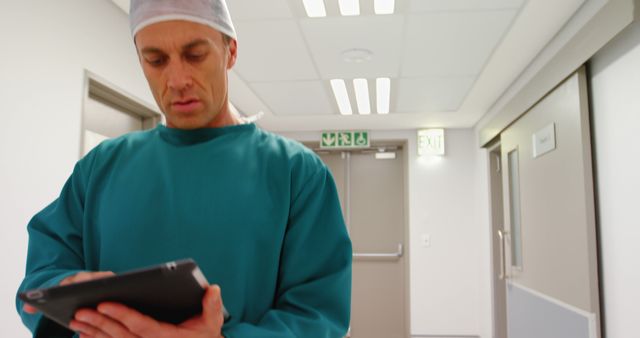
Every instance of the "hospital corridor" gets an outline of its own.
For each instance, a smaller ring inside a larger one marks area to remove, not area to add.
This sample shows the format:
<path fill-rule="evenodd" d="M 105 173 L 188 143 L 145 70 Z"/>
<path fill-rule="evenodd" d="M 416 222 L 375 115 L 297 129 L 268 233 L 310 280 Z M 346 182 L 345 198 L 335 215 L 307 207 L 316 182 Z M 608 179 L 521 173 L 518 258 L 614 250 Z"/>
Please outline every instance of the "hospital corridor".
<path fill-rule="evenodd" d="M 640 338 L 640 139 L 640 0 L 0 0 L 0 249 L 0 337 L 178 337 L 206 337 L 497 338 Z M 183 259 L 193 259 L 199 267 L 185 274 L 197 290 L 191 315 L 172 321 L 175 305 L 158 304 L 188 295 L 187 285 L 167 282 L 169 271 L 148 279 L 142 288 L 114 282 L 125 273 L 155 266 L 178 272 Z M 116 315 L 104 302 L 123 303 L 136 314 Z M 137 301 L 146 288 L 151 308 Z M 168 288 L 154 296 L 153 282 Z M 166 317 L 158 317 L 149 309 L 162 310 Z M 142 322 L 159 331 L 142 329 Z"/>

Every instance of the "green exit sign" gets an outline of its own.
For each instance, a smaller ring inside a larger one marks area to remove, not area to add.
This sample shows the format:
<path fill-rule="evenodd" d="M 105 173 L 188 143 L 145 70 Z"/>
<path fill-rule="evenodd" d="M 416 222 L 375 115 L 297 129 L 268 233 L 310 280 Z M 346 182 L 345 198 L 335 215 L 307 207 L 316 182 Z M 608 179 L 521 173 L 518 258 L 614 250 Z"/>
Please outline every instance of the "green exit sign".
<path fill-rule="evenodd" d="M 331 132 L 322 132 L 322 135 L 320 143 L 320 148 L 324 149 L 367 148 L 370 146 L 369 133 L 368 131 L 335 131 Z"/>

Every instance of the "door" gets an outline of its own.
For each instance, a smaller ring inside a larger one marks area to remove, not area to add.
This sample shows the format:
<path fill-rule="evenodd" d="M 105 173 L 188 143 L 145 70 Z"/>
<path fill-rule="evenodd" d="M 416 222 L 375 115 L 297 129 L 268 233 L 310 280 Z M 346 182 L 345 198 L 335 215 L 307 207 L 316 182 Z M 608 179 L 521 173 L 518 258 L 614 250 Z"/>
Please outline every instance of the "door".
<path fill-rule="evenodd" d="M 129 95 L 120 91 L 109 85 L 103 80 L 96 80 L 97 76 L 86 73 L 86 91 L 83 106 L 83 131 L 81 137 L 81 156 L 85 155 L 104 140 L 117 137 L 127 133 L 154 128 L 160 122 L 160 114 Z"/>
<path fill-rule="evenodd" d="M 557 87 L 500 135 L 503 173 L 505 254 L 507 281 L 507 325 L 509 338 L 597 338 L 601 336 L 599 324 L 600 317 L 594 201 L 586 77 L 583 68 Z"/>
<path fill-rule="evenodd" d="M 505 269 L 506 269 L 504 257 L 505 249 L 505 243 L 503 199 L 502 174 L 502 164 L 500 143 L 490 149 L 489 154 L 489 165 L 491 196 L 492 240 L 491 238 L 492 250 L 493 316 L 494 338 L 507 338 L 507 322 Z"/>
<path fill-rule="evenodd" d="M 405 233 L 404 200 L 404 163 L 402 151 L 397 149 L 395 158 L 377 159 L 374 151 L 357 151 L 321 154 L 321 158 L 328 166 L 336 179 L 354 250 L 351 325 L 349 336 L 356 338 L 373 338 L 408 337 L 406 329 L 407 310 L 406 291 L 406 266 L 403 246 Z"/>
<path fill-rule="evenodd" d="M 83 155 L 85 155 L 101 142 L 107 139 L 117 137 L 130 132 L 143 130 L 143 122 L 141 118 L 116 108 L 104 101 L 90 97 L 85 101 L 84 118 L 84 142 Z"/>

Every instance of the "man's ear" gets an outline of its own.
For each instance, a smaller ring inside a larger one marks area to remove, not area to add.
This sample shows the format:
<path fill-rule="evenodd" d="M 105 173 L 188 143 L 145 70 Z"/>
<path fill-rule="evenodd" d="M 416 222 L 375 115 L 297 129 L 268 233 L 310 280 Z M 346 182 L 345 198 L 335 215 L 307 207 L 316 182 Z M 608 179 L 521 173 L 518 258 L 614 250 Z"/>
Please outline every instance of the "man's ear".
<path fill-rule="evenodd" d="M 237 59 L 237 42 L 234 38 L 229 41 L 228 50 L 229 56 L 227 65 L 227 69 L 231 69 L 235 64 Z"/>

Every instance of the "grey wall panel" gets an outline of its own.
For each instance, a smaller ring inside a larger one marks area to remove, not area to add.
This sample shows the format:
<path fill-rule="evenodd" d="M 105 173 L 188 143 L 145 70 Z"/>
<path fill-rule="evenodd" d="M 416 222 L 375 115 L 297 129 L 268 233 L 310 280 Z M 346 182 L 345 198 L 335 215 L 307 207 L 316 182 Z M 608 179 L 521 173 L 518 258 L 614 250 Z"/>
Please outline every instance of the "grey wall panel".
<path fill-rule="evenodd" d="M 562 304 L 508 282 L 507 289 L 508 325 L 508 337 L 513 338 L 588 338 L 596 336 L 593 330 L 595 316 Z"/>

